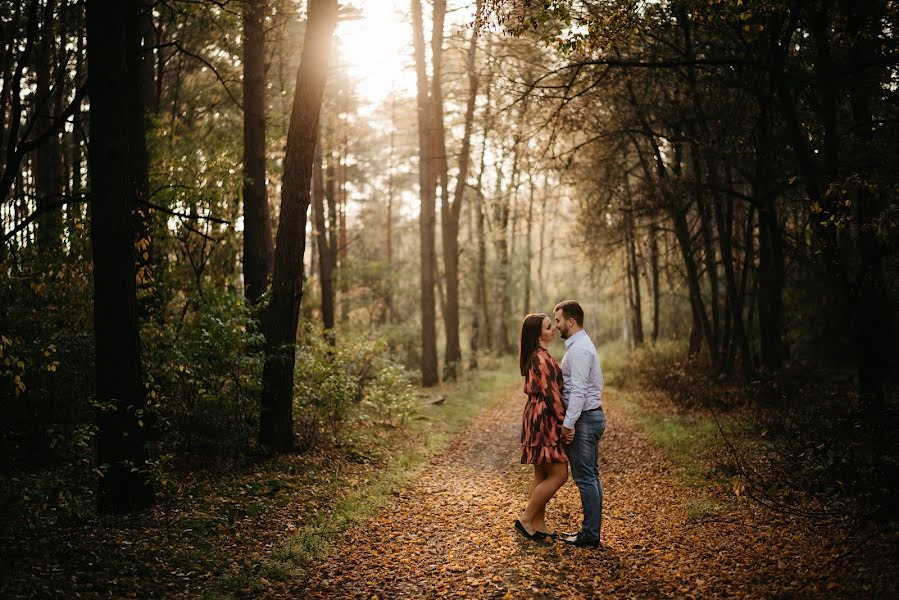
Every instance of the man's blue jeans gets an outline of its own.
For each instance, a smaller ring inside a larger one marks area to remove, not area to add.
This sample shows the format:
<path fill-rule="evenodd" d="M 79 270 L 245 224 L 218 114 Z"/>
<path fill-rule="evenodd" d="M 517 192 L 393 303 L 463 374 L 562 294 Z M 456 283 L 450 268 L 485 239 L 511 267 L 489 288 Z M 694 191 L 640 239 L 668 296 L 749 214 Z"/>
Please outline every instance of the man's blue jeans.
<path fill-rule="evenodd" d="M 568 448 L 572 477 L 579 490 L 584 514 L 580 535 L 587 540 L 599 540 L 602 517 L 602 488 L 600 480 L 598 461 L 598 446 L 606 425 L 605 414 L 601 409 L 582 413 L 576 423 L 574 439 Z"/>

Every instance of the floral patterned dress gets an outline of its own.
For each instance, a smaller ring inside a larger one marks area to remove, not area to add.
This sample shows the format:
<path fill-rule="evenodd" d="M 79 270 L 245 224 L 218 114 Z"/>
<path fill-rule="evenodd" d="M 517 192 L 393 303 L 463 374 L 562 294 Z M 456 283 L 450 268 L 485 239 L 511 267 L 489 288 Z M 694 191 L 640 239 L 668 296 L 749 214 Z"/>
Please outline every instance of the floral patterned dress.
<path fill-rule="evenodd" d="M 561 430 L 565 414 L 562 393 L 563 382 L 561 369 L 558 363 L 547 350 L 539 347 L 531 359 L 523 391 L 529 396 L 523 413 L 521 438 L 522 450 L 521 464 L 543 464 L 568 462 L 568 458 L 561 440 Z"/>

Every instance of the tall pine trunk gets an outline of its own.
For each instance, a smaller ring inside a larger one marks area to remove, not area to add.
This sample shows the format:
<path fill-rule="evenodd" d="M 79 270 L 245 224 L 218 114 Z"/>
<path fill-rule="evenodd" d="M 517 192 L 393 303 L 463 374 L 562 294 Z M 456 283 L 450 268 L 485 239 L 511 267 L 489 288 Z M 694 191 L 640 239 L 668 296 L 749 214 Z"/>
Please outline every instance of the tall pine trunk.
<path fill-rule="evenodd" d="M 266 184 L 266 110 L 265 41 L 264 24 L 267 4 L 266 0 L 244 0 L 243 12 L 244 54 L 243 59 L 244 143 L 243 166 L 243 206 L 244 226 L 243 249 L 244 288 L 246 297 L 250 302 L 255 303 L 265 291 L 271 273 L 274 252 Z"/>
<path fill-rule="evenodd" d="M 273 276 L 272 297 L 266 317 L 266 343 L 260 417 L 260 442 L 274 452 L 290 451 L 294 441 L 292 408 L 293 402 L 296 339 L 302 294 L 306 217 L 309 205 L 313 163 L 322 101 L 327 75 L 330 45 L 337 18 L 337 0 L 309 0 L 307 25 L 301 58 L 296 77 L 296 84 L 285 153 L 281 205 Z"/>
<path fill-rule="evenodd" d="M 436 208 L 435 187 L 436 183 L 433 171 L 433 155 L 432 138 L 429 134 L 432 127 L 431 123 L 433 116 L 428 95 L 428 84 L 425 66 L 425 54 L 421 0 L 411 0 L 413 35 L 417 81 L 417 104 L 420 154 L 419 161 L 419 181 L 421 202 L 420 217 L 420 282 L 422 359 L 421 357 L 422 385 L 426 387 L 435 385 L 438 381 L 436 326 L 435 274 L 434 267 L 436 260 L 435 235 Z"/>
<path fill-rule="evenodd" d="M 97 422 L 96 459 L 102 474 L 99 481 L 98 507 L 101 512 L 126 512 L 152 505 L 155 494 L 148 478 L 143 417 L 145 398 L 142 380 L 135 278 L 134 225 L 132 214 L 138 195 L 130 146 L 129 124 L 135 111 L 142 118 L 142 103 L 134 103 L 128 92 L 132 84 L 128 79 L 140 77 L 137 72 L 128 68 L 133 62 L 128 58 L 139 49 L 133 43 L 137 15 L 133 5 L 116 0 L 88 0 L 86 5 L 88 64 L 91 78 L 89 162 L 92 194 L 91 231 L 93 260 L 96 372 Z"/>
<path fill-rule="evenodd" d="M 461 361 L 459 298 L 459 245 L 458 241 L 460 217 L 467 181 L 470 159 L 470 141 L 473 125 L 475 104 L 478 88 L 478 76 L 475 66 L 478 32 L 478 28 L 474 26 L 468 49 L 466 64 L 469 80 L 469 91 L 464 120 L 464 129 L 459 161 L 459 170 L 453 197 L 450 203 L 447 189 L 443 189 L 441 218 L 446 290 L 446 308 L 444 319 L 446 341 L 444 363 L 444 379 L 455 380 Z M 438 133 L 443 133 L 443 117 L 440 81 L 440 61 L 434 58 L 434 77 L 433 90 Z M 446 187 L 447 169 L 445 142 L 438 143 L 438 152 L 442 150 L 443 158 L 440 168 Z M 445 0 L 435 0 L 435 7 L 439 5 L 441 13 L 445 12 Z M 440 44 L 442 47 L 442 27 L 443 15 L 440 19 Z M 482 0 L 477 0 L 476 11 L 480 13 Z M 436 8 L 434 32 L 438 30 Z"/>

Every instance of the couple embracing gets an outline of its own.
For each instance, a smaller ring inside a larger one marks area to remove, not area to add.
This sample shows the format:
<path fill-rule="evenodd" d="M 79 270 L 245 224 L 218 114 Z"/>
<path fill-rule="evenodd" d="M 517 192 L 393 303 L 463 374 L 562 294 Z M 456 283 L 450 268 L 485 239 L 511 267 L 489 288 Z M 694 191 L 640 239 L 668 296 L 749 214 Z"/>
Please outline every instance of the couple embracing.
<path fill-rule="evenodd" d="M 599 547 L 602 510 L 602 492 L 598 464 L 598 446 L 607 423 L 601 405 L 603 379 L 595 346 L 583 328 L 584 311 L 577 301 L 564 301 L 555 306 L 553 319 L 544 314 L 530 314 L 524 320 L 521 330 L 519 365 L 525 380 L 524 391 L 528 397 L 523 416 L 521 441 L 522 445 L 521 464 L 534 464 L 534 475 L 530 498 L 526 508 L 515 524 L 516 531 L 531 540 L 542 540 L 560 537 L 563 542 L 580 547 Z M 573 479 L 579 490 L 583 511 L 583 521 L 580 531 L 559 536 L 548 529 L 545 522 L 545 506 L 568 478 L 569 463 Z M 566 353 L 560 365 L 547 349 L 557 330 L 565 341 Z"/>

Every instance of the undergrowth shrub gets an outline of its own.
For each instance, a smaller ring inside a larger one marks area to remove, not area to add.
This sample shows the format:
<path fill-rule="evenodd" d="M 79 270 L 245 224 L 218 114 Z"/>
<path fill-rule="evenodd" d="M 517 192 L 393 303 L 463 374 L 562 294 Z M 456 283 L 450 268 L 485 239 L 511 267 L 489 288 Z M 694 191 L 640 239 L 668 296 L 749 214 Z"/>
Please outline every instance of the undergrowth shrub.
<path fill-rule="evenodd" d="M 170 450 L 177 452 L 211 451 L 218 452 L 235 452 L 254 444 L 258 422 L 258 402 L 263 361 L 263 339 L 254 311 L 238 292 L 207 293 L 189 316 L 180 325 L 148 323 L 141 330 L 150 412 L 157 417 L 153 425 Z"/>
<path fill-rule="evenodd" d="M 703 357 L 689 357 L 685 343 L 676 341 L 660 341 L 653 344 L 646 344 L 634 350 L 614 353 L 611 361 L 603 366 L 607 382 L 611 385 L 626 388 L 639 388 L 663 391 L 677 404 L 684 407 L 705 406 L 729 406 L 745 403 L 745 397 L 740 386 L 735 386 L 725 378 L 714 373 Z"/>
<path fill-rule="evenodd" d="M 297 445 L 300 450 L 309 450 L 321 444 L 333 443 L 338 440 L 340 426 L 350 421 L 368 420 L 382 421 L 401 427 L 416 408 L 413 386 L 407 373 L 393 358 L 386 338 L 360 334 L 341 336 L 335 346 L 330 345 L 322 331 L 307 325 L 305 332 L 305 343 L 298 347 L 295 374 L 294 417 Z"/>

